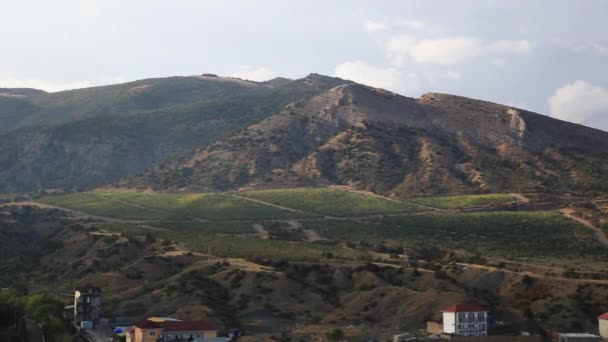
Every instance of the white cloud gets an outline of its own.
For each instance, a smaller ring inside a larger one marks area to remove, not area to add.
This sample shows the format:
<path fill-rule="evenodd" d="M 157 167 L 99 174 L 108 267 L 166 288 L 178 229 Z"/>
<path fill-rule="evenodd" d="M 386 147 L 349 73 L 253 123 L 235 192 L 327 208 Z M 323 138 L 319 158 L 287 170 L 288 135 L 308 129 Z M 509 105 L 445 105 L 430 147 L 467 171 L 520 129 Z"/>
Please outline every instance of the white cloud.
<path fill-rule="evenodd" d="M 533 45 L 530 41 L 526 40 L 517 40 L 515 41 L 501 40 L 491 44 L 490 48 L 498 52 L 505 53 L 503 52 L 518 54 L 528 54 L 532 53 Z"/>
<path fill-rule="evenodd" d="M 462 73 L 455 71 L 448 71 L 446 74 L 447 79 L 458 80 L 462 79 Z"/>
<path fill-rule="evenodd" d="M 425 23 L 423 21 L 412 19 L 405 19 L 407 20 L 402 20 L 399 22 L 399 26 L 412 30 L 419 30 L 425 27 Z"/>
<path fill-rule="evenodd" d="M 95 85 L 91 82 L 87 81 L 73 82 L 52 82 L 36 79 L 26 79 L 4 78 L 0 78 L 0 88 L 32 88 L 44 90 L 50 92 L 54 92 L 58 91 L 91 87 Z"/>
<path fill-rule="evenodd" d="M 117 77 L 104 77 L 94 81 L 78 81 L 60 82 L 28 78 L 21 79 L 12 77 L 0 77 L 0 88 L 31 88 L 44 90 L 48 92 L 53 92 L 76 89 L 92 87 L 109 84 L 113 84 L 126 82 L 125 78 L 121 76 Z"/>
<path fill-rule="evenodd" d="M 582 41 L 574 41 L 566 39 L 561 39 L 557 38 L 559 39 L 554 39 L 551 43 L 557 47 L 567 49 L 575 53 L 587 54 L 598 55 L 602 56 L 608 54 L 608 42 L 604 41 L 590 41 L 586 42 Z"/>
<path fill-rule="evenodd" d="M 389 39 L 386 45 L 387 56 L 393 65 L 398 66 L 403 65 L 408 59 L 420 63 L 447 65 L 457 64 L 467 61 L 484 54 L 505 54 L 509 53 L 514 54 L 528 54 L 532 52 L 533 44 L 526 40 L 511 41 L 503 40 L 492 43 L 485 44 L 477 39 L 470 37 L 449 37 L 433 39 L 427 39 L 417 40 L 408 35 L 398 35 Z"/>
<path fill-rule="evenodd" d="M 359 60 L 355 61 L 347 61 L 335 67 L 333 74 L 338 77 L 375 87 L 390 90 L 396 92 L 411 92 L 419 90 L 421 85 L 420 80 L 417 74 L 412 72 L 406 72 L 392 67 L 384 68 L 373 66 Z"/>
<path fill-rule="evenodd" d="M 362 24 L 363 30 L 366 32 L 375 32 L 382 31 L 388 29 L 388 26 L 384 23 L 376 21 L 369 19 L 365 19 Z"/>
<path fill-rule="evenodd" d="M 266 67 L 259 67 L 255 68 L 249 67 L 243 67 L 238 71 L 230 75 L 230 76 L 239 78 L 247 80 L 255 81 L 259 82 L 268 80 L 276 77 L 276 74 L 270 69 Z"/>
<path fill-rule="evenodd" d="M 362 61 L 348 61 L 338 65 L 334 69 L 334 75 L 341 78 L 376 87 L 388 89 L 395 89 L 399 84 L 399 78 L 398 76 L 399 72 L 394 68 L 379 68 L 368 64 Z"/>
<path fill-rule="evenodd" d="M 579 123 L 586 123 L 591 120 L 603 121 L 608 117 L 608 90 L 599 86 L 592 85 L 585 81 L 578 80 L 572 83 L 567 84 L 557 89 L 555 93 L 548 99 L 551 115 L 557 118 L 568 121 Z"/>

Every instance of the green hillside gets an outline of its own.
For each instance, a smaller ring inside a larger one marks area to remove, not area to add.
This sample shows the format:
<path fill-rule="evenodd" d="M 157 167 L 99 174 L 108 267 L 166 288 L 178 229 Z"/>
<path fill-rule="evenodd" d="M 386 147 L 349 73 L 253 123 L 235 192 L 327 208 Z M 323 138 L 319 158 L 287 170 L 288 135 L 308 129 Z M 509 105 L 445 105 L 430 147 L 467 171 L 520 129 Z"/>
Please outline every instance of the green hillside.
<path fill-rule="evenodd" d="M 377 245 L 398 247 L 403 243 L 413 248 L 444 248 L 450 250 L 462 249 L 468 252 L 514 259 L 527 257 L 539 260 L 560 260 L 567 263 L 576 260 L 605 260 L 608 251 L 597 242 L 591 230 L 555 211 L 496 211 L 460 212 L 456 209 L 447 210 L 422 208 L 414 204 L 404 203 L 362 193 L 326 188 L 298 188 L 294 189 L 259 190 L 234 193 L 190 193 L 180 194 L 141 192 L 101 191 L 44 197 L 39 202 L 115 220 L 103 223 L 106 229 L 132 234 L 152 234 L 160 238 L 183 242 L 195 250 L 204 252 L 210 243 L 214 245 L 218 256 L 232 256 L 268 258 L 274 256 L 294 260 L 317 260 L 325 250 L 346 258 L 360 258 L 366 255 L 352 250 Z M 433 199 L 433 204 L 442 203 L 454 207 L 458 204 L 494 204 L 499 199 L 512 201 L 510 195 L 471 195 L 461 198 L 450 197 Z M 127 220 L 146 220 L 145 226 L 141 226 Z M 411 201 L 428 203 L 429 197 Z M 151 231 L 149 226 L 161 229 Z M 344 250 L 344 243 L 351 246 Z"/>
<path fill-rule="evenodd" d="M 329 216 L 361 216 L 373 214 L 385 214 L 423 210 L 425 209 L 415 205 L 365 194 L 342 190 L 322 188 L 297 188 L 295 189 L 280 189 L 248 191 L 238 192 L 237 195 L 263 201 L 304 211 Z"/>
<path fill-rule="evenodd" d="M 333 78 L 311 75 L 303 79 L 278 82 L 257 83 L 228 78 L 177 77 L 145 80 L 115 85 L 52 93 L 36 92 L 9 98 L 0 96 L 0 192 L 21 192 L 52 188 L 77 189 L 90 188 L 139 173 L 158 162 L 242 129 L 278 111 L 291 102 L 304 100 L 345 81 Z M 160 184 L 166 186 L 184 184 Z"/>

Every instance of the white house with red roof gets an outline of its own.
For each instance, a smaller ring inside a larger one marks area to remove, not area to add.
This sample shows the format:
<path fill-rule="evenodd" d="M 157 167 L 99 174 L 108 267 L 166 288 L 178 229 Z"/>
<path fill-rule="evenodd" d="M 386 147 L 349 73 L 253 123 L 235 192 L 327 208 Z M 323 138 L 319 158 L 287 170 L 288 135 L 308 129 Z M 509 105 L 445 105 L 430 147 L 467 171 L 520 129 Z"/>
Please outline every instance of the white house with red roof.
<path fill-rule="evenodd" d="M 180 341 L 205 342 L 217 338 L 217 334 L 219 329 L 207 321 L 202 320 L 188 321 L 184 321 L 167 318 L 162 319 L 156 318 L 151 318 L 133 324 L 127 331 L 126 338 L 126 342 L 176 342 Z"/>
<path fill-rule="evenodd" d="M 598 317 L 599 323 L 599 333 L 602 338 L 604 341 L 608 341 L 608 312 L 606 312 Z"/>
<path fill-rule="evenodd" d="M 443 309 L 441 311 L 443 315 L 443 333 L 452 334 L 463 336 L 487 336 L 487 315 L 488 311 L 482 306 L 473 304 L 456 304 Z"/>

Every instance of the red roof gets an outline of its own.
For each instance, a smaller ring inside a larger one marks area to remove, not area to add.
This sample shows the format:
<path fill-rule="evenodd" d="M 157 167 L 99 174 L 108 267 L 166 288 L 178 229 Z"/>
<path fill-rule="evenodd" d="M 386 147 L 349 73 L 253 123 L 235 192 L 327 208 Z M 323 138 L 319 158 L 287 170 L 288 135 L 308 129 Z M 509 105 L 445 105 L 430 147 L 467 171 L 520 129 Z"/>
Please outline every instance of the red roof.
<path fill-rule="evenodd" d="M 147 320 L 143 320 L 133 324 L 133 326 L 137 327 L 141 329 L 158 329 L 162 328 L 159 323 Z"/>
<path fill-rule="evenodd" d="M 215 331 L 219 331 L 219 329 L 209 322 L 204 320 L 197 320 L 195 321 L 165 321 L 161 323 L 165 331 L 170 332 L 193 332 Z"/>
<path fill-rule="evenodd" d="M 471 304 L 456 304 L 443 309 L 441 312 L 487 312 L 488 310 L 483 307 L 479 305 Z"/>
<path fill-rule="evenodd" d="M 598 317 L 598 319 L 603 320 L 608 320 L 608 312 L 607 312 L 603 314 Z"/>

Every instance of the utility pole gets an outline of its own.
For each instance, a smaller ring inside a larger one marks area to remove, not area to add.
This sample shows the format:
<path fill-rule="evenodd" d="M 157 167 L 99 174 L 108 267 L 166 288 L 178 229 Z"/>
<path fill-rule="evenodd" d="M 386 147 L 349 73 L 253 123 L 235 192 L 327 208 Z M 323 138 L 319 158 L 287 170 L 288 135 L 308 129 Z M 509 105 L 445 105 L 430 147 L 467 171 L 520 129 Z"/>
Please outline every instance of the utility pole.
<path fill-rule="evenodd" d="M 406 250 L 405 245 L 405 243 L 402 244 L 403 254 L 403 264 L 404 269 L 410 267 L 409 260 Z"/>
<path fill-rule="evenodd" d="M 209 242 L 208 247 L 208 263 L 210 266 L 211 262 L 211 245 Z"/>

